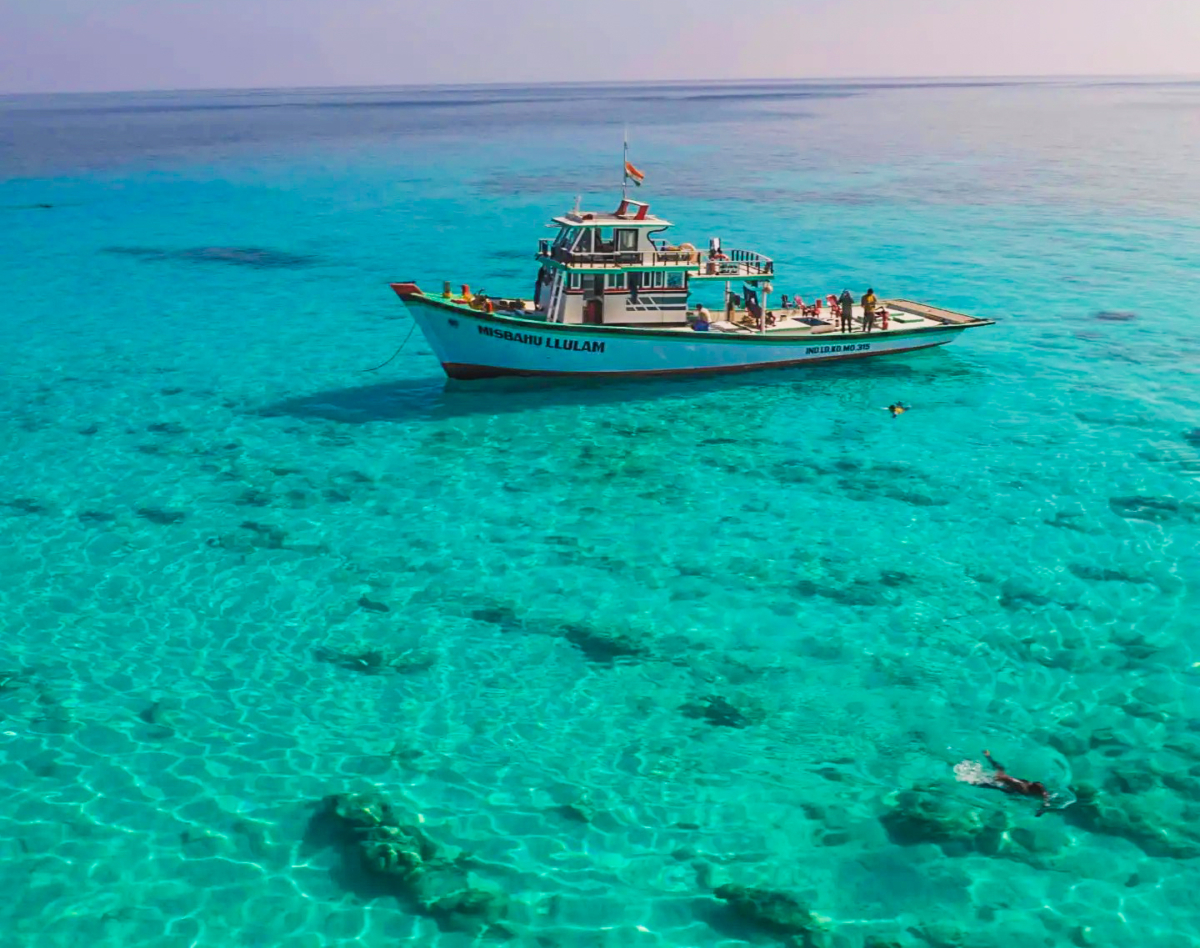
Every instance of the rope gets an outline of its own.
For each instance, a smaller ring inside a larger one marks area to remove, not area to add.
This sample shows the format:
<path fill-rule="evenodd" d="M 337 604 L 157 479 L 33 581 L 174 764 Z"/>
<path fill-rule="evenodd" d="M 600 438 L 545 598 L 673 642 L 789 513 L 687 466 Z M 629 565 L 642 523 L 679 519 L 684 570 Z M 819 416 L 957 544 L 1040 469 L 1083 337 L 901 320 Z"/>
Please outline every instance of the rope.
<path fill-rule="evenodd" d="M 366 373 L 375 372 L 391 363 L 402 351 L 409 340 L 414 330 L 416 325 L 414 320 L 408 333 L 401 344 L 393 354 L 386 360 L 382 363 L 372 368 L 365 369 L 360 371 Z"/>

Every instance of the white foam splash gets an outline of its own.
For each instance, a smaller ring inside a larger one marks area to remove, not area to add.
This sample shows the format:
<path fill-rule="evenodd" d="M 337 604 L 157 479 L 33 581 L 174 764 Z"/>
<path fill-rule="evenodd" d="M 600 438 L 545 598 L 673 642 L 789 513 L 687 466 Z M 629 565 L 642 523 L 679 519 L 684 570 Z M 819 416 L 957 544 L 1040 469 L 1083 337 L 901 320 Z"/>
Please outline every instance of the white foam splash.
<path fill-rule="evenodd" d="M 968 760 L 964 760 L 954 766 L 953 770 L 958 781 L 978 786 L 985 785 L 990 782 L 984 771 L 982 762 Z"/>

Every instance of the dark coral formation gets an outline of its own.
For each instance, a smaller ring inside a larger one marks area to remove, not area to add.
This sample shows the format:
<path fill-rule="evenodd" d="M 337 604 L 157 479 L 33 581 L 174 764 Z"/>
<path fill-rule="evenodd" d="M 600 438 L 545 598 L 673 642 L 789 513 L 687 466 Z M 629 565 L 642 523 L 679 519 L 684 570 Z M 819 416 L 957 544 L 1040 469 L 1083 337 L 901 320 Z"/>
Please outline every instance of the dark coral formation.
<path fill-rule="evenodd" d="M 1175 520 L 1194 521 L 1200 514 L 1200 509 L 1195 505 L 1169 498 L 1170 497 L 1138 496 L 1110 498 L 1109 505 L 1114 513 L 1124 518 L 1157 523 L 1167 523 Z"/>
<path fill-rule="evenodd" d="M 916 787 L 892 795 L 888 802 L 889 808 L 880 821 L 892 842 L 901 845 L 935 844 L 960 853 L 970 851 L 996 854 L 1008 820 L 1002 811 L 995 811 L 986 817 L 980 809 L 955 800 L 953 796 L 940 789 Z"/>
<path fill-rule="evenodd" d="M 826 583 L 818 583 L 812 580 L 800 579 L 793 583 L 791 587 L 793 594 L 802 597 L 818 596 L 848 606 L 876 606 L 886 604 L 888 599 L 876 583 L 863 579 L 858 579 L 843 587 Z M 894 581 L 885 585 L 898 585 Z"/>
<path fill-rule="evenodd" d="M 713 726 L 736 728 L 744 728 L 760 722 L 759 715 L 742 711 L 721 695 L 709 695 L 684 704 L 680 709 L 685 716 L 704 721 Z"/>
<path fill-rule="evenodd" d="M 1073 611 L 1081 608 L 1078 603 L 1061 601 L 1042 593 L 1018 580 L 1008 579 L 1002 583 L 998 600 L 1001 607 L 1010 611 L 1018 611 L 1056 606 L 1067 611 Z"/>
<path fill-rule="evenodd" d="M 286 540 L 286 532 L 277 527 L 253 521 L 245 521 L 240 525 L 242 529 L 249 531 L 258 537 L 261 545 L 275 549 L 282 548 Z"/>
<path fill-rule="evenodd" d="M 1080 524 L 1081 514 L 1072 512 L 1056 511 L 1054 518 L 1043 519 L 1043 523 L 1059 529 L 1065 529 L 1085 533 L 1091 532 L 1088 528 Z"/>
<path fill-rule="evenodd" d="M 254 247 L 205 247 L 176 250 L 143 247 L 116 246 L 105 248 L 105 252 L 138 258 L 146 262 L 177 260 L 189 262 L 221 263 L 258 269 L 286 269 L 308 267 L 318 262 L 317 257 Z"/>
<path fill-rule="evenodd" d="M 234 502 L 238 506 L 262 507 L 269 506 L 272 501 L 272 497 L 268 492 L 260 490 L 256 488 L 245 488 Z"/>
<path fill-rule="evenodd" d="M 469 613 L 471 619 L 496 626 L 505 632 L 523 631 L 538 634 L 561 637 L 580 650 L 589 661 L 604 665 L 611 665 L 624 660 L 637 660 L 650 658 L 650 649 L 635 636 L 621 629 L 604 627 L 572 621 L 527 619 L 508 604 L 498 603 L 475 609 Z"/>
<path fill-rule="evenodd" d="M 1200 856 L 1200 833 L 1193 820 L 1185 821 L 1154 812 L 1152 805 L 1148 805 L 1147 796 L 1153 799 L 1156 790 L 1160 789 L 1158 777 L 1143 771 L 1113 772 L 1106 784 L 1106 794 L 1089 784 L 1081 784 L 1072 788 L 1077 798 L 1077 802 L 1063 813 L 1067 821 L 1091 832 L 1124 838 L 1135 844 L 1149 856 L 1188 859 Z"/>
<path fill-rule="evenodd" d="M 553 812 L 567 821 L 584 824 L 590 824 L 594 818 L 595 812 L 587 803 L 582 802 L 565 804 L 551 808 Z"/>
<path fill-rule="evenodd" d="M 473 610 L 470 614 L 471 619 L 500 627 L 503 631 L 511 631 L 519 629 L 522 625 L 520 617 L 513 608 L 502 605 L 497 605 Z"/>
<path fill-rule="evenodd" d="M 568 624 L 563 627 L 562 633 L 564 638 L 579 649 L 589 660 L 603 664 L 610 664 L 619 659 L 644 657 L 648 651 L 633 638 L 623 632 L 575 624 Z"/>
<path fill-rule="evenodd" d="M 186 519 L 186 513 L 181 511 L 173 511 L 160 508 L 143 507 L 137 510 L 138 516 L 158 525 L 170 525 L 179 523 Z"/>
<path fill-rule="evenodd" d="M 251 247 L 205 247 L 183 250 L 174 255 L 178 258 L 191 261 L 221 263 L 260 269 L 287 269 L 309 267 L 320 261 L 315 256 Z"/>
<path fill-rule="evenodd" d="M 1087 564 L 1069 563 L 1068 567 L 1069 571 L 1080 579 L 1097 582 L 1124 582 L 1132 584 L 1143 584 L 1149 582 L 1148 577 L 1129 573 L 1122 570 L 1116 570 L 1094 566 Z"/>
<path fill-rule="evenodd" d="M 890 795 L 886 810 L 880 821 L 892 843 L 905 846 L 927 844 L 937 845 L 948 856 L 983 855 L 1011 860 L 1042 868 L 1054 866 L 1056 857 L 1072 844 L 1057 820 L 1034 820 L 1032 806 L 1028 811 L 1029 819 L 1025 825 L 1013 825 L 1007 805 L 1021 805 L 996 794 L 997 809 L 980 809 L 965 802 L 943 788 L 915 787 Z"/>
<path fill-rule="evenodd" d="M 320 816 L 335 822 L 341 830 L 340 840 L 345 851 L 355 857 L 363 869 L 389 892 L 411 903 L 420 913 L 432 918 L 442 927 L 449 930 L 482 933 L 495 929 L 501 930 L 509 900 L 504 892 L 475 878 L 464 865 L 463 857 L 452 857 L 417 825 L 407 822 L 395 806 L 379 794 L 339 794 L 324 799 Z"/>
<path fill-rule="evenodd" d="M 70 710 L 50 689 L 37 669 L 9 666 L 0 669 L 0 717 L 9 717 L 15 709 L 31 712 L 28 728 L 34 732 L 46 734 L 63 734 L 73 729 L 75 725 Z"/>
<path fill-rule="evenodd" d="M 16 499 L 0 502 L 0 505 L 7 507 L 21 514 L 38 514 L 45 513 L 49 510 L 45 505 L 31 498 L 16 498 Z"/>
<path fill-rule="evenodd" d="M 32 685 L 31 675 L 22 669 L 0 669 L 0 695 L 13 694 Z"/>
<path fill-rule="evenodd" d="M 716 887 L 714 895 L 726 903 L 734 913 L 744 920 L 768 933 L 785 938 L 789 943 L 800 948 L 815 948 L 825 942 L 822 937 L 824 930 L 820 922 L 806 906 L 790 894 L 768 888 L 727 884 Z"/>
<path fill-rule="evenodd" d="M 249 534 L 226 534 L 219 537 L 210 538 L 206 541 L 209 546 L 215 546 L 233 552 L 247 553 L 259 549 L 284 549 L 287 533 L 278 527 L 253 521 L 245 521 L 240 524 L 241 529 Z"/>
<path fill-rule="evenodd" d="M 115 515 L 105 512 L 88 510 L 80 512 L 76 517 L 82 524 L 100 524 L 111 523 L 116 519 Z"/>
<path fill-rule="evenodd" d="M 255 521 L 244 521 L 239 525 L 243 533 L 231 533 L 209 538 L 205 541 L 208 546 L 220 548 L 233 553 L 248 554 L 261 550 L 271 550 L 286 549 L 305 554 L 323 554 L 329 552 L 329 546 L 321 544 L 288 543 L 288 534 L 282 529 L 276 526 Z"/>

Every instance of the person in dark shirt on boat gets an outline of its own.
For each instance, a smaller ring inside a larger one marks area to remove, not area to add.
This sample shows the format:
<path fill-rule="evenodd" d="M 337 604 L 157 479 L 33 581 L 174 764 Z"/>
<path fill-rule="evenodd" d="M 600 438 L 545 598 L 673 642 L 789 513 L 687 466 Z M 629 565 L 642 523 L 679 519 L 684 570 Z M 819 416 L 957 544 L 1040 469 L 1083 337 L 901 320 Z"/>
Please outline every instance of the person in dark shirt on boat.
<path fill-rule="evenodd" d="M 840 312 L 840 331 L 847 332 L 852 331 L 852 319 L 853 299 L 848 289 L 844 289 L 838 300 Z"/>
<path fill-rule="evenodd" d="M 988 776 L 985 782 L 978 785 L 988 788 L 999 789 L 1006 793 L 1037 798 L 1042 801 L 1042 805 L 1035 815 L 1041 817 L 1050 807 L 1050 793 L 1043 783 L 1036 781 L 1029 781 L 1014 777 L 1008 774 L 1000 763 L 993 758 L 989 751 L 985 750 L 984 756 L 994 769 L 994 773 Z"/>
<path fill-rule="evenodd" d="M 863 310 L 863 328 L 864 332 L 869 332 L 873 329 L 875 317 L 875 308 L 877 303 L 877 299 L 872 288 L 868 288 L 867 292 L 862 296 L 861 303 Z"/>

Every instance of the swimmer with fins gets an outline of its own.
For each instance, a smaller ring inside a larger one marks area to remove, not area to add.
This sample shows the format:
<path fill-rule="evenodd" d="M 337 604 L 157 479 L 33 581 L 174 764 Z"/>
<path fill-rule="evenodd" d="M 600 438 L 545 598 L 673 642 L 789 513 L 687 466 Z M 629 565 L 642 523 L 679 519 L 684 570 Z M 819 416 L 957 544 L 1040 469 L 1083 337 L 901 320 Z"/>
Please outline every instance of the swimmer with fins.
<path fill-rule="evenodd" d="M 994 769 L 993 773 L 986 776 L 984 780 L 976 785 L 988 788 L 999 789 L 1006 793 L 1037 798 L 1043 803 L 1035 815 L 1040 818 L 1050 807 L 1050 793 L 1042 782 L 1030 781 L 1014 777 L 1008 774 L 1000 763 L 991 756 L 990 751 L 984 750 L 984 756 Z"/>
<path fill-rule="evenodd" d="M 897 402 L 888 406 L 886 410 L 890 412 L 892 417 L 895 418 L 906 411 L 911 409 L 912 406 L 906 406 L 901 402 Z"/>

